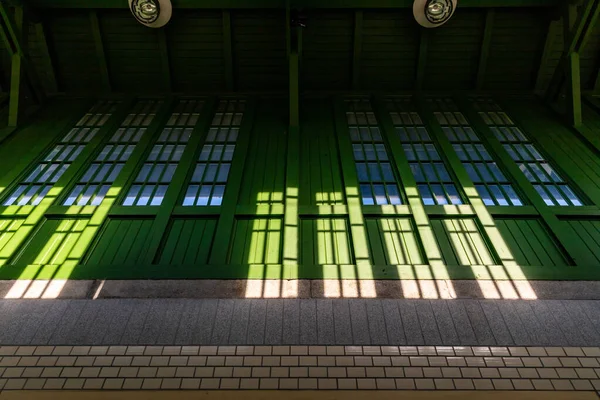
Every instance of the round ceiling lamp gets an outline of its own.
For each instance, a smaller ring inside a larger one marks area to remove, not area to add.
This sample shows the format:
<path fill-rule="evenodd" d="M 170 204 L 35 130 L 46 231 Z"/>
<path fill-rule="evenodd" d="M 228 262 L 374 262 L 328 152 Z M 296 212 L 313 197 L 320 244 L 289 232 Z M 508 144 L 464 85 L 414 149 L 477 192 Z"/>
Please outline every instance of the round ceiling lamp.
<path fill-rule="evenodd" d="M 420 25 L 426 28 L 433 28 L 441 26 L 449 20 L 455 12 L 457 5 L 457 0 L 415 0 L 413 4 L 413 13 L 416 20 Z"/>
<path fill-rule="evenodd" d="M 159 28 L 167 24 L 171 18 L 172 14 L 172 5 L 170 0 L 129 0 L 129 6 L 130 10 L 136 19 L 142 24 L 151 28 Z"/>

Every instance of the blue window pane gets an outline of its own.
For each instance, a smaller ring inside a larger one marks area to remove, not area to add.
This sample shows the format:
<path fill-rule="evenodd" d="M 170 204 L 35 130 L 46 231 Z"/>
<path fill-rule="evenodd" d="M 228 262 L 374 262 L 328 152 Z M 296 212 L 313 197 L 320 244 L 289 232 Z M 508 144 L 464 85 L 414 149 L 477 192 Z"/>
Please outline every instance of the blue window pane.
<path fill-rule="evenodd" d="M 225 148 L 225 150 L 223 156 L 222 161 L 232 161 L 234 152 L 235 150 L 235 145 L 227 145 Z"/>
<path fill-rule="evenodd" d="M 471 127 L 465 127 L 463 128 L 468 136 L 470 141 L 476 142 L 480 140 L 479 139 L 477 135 L 473 130 Z"/>
<path fill-rule="evenodd" d="M 501 192 L 500 188 L 496 185 L 491 185 L 490 184 L 489 189 L 499 205 L 502 206 L 508 206 L 509 204 L 503 193 Z"/>
<path fill-rule="evenodd" d="M 152 206 L 159 206 L 161 205 L 167 190 L 168 186 L 166 185 L 162 185 L 158 187 L 150 204 Z"/>
<path fill-rule="evenodd" d="M 436 163 L 435 166 L 436 169 L 440 180 L 443 182 L 451 181 L 451 180 L 450 176 L 445 167 L 442 163 Z"/>
<path fill-rule="evenodd" d="M 468 159 L 467 155 L 464 150 L 461 144 L 454 144 L 453 146 L 454 150 L 461 161 L 467 161 Z"/>
<path fill-rule="evenodd" d="M 215 180 L 216 175 L 218 166 L 218 164 L 209 164 L 206 172 L 204 176 L 203 182 L 214 182 Z"/>
<path fill-rule="evenodd" d="M 429 159 L 429 157 L 423 145 L 419 144 L 415 144 L 414 147 L 416 153 L 419 160 L 424 161 L 428 161 Z"/>
<path fill-rule="evenodd" d="M 368 165 L 369 169 L 369 173 L 371 178 L 371 181 L 378 182 L 382 181 L 382 179 L 378 164 L 376 163 L 369 163 Z"/>
<path fill-rule="evenodd" d="M 453 131 L 450 127 L 443 127 L 442 129 L 444 132 L 447 138 L 452 142 L 458 141 Z"/>
<path fill-rule="evenodd" d="M 373 189 L 375 197 L 376 203 L 378 205 L 384 205 L 388 204 L 387 198 L 386 196 L 385 187 L 382 185 L 373 185 Z"/>
<path fill-rule="evenodd" d="M 201 186 L 199 195 L 197 201 L 196 205 L 199 206 L 204 206 L 208 205 L 212 187 L 211 185 L 205 185 Z"/>
<path fill-rule="evenodd" d="M 390 200 L 390 204 L 394 205 L 398 205 L 402 204 L 398 188 L 396 185 L 387 185 L 386 188 L 387 188 L 388 196 Z"/>
<path fill-rule="evenodd" d="M 382 144 L 375 144 L 377 155 L 378 160 L 383 161 L 387 161 L 388 159 L 387 152 L 384 145 Z"/>
<path fill-rule="evenodd" d="M 461 127 L 453 127 L 454 131 L 458 140 L 462 142 L 468 141 L 468 137 L 467 136 Z"/>
<path fill-rule="evenodd" d="M 104 199 L 110 188 L 110 185 L 103 185 L 98 192 L 94 198 L 91 203 L 92 206 L 99 206 L 102 202 Z"/>
<path fill-rule="evenodd" d="M 353 147 L 354 157 L 356 161 L 362 161 L 365 159 L 363 149 L 361 144 L 353 144 Z"/>
<path fill-rule="evenodd" d="M 422 199 L 424 205 L 435 205 L 435 202 L 432 194 L 429 189 L 430 188 L 426 185 L 418 185 L 418 189 Z"/>
<path fill-rule="evenodd" d="M 537 181 L 536 177 L 532 174 L 530 170 L 528 169 L 526 164 L 518 164 L 519 168 L 530 182 L 537 182 Z"/>
<path fill-rule="evenodd" d="M 506 140 L 500 131 L 495 127 L 490 127 L 490 129 L 494 135 L 498 140 L 502 142 Z"/>
<path fill-rule="evenodd" d="M 27 189 L 27 185 L 20 185 L 20 186 L 16 188 L 14 192 L 11 195 L 3 204 L 5 206 L 9 206 L 14 204 L 15 202 L 23 192 Z"/>
<path fill-rule="evenodd" d="M 525 146 L 529 152 L 536 160 L 541 161 L 545 159 L 542 156 L 533 145 L 529 144 L 528 144 Z"/>
<path fill-rule="evenodd" d="M 199 157 L 199 161 L 208 161 L 213 146 L 211 145 L 204 145 L 201 152 Z"/>
<path fill-rule="evenodd" d="M 408 137 L 406 130 L 402 127 L 396 127 L 396 133 L 398 134 L 401 141 L 407 141 L 409 140 Z"/>
<path fill-rule="evenodd" d="M 516 161 L 520 161 L 520 157 L 518 155 L 510 145 L 505 144 L 504 147 L 505 149 L 513 160 Z"/>
<path fill-rule="evenodd" d="M 487 163 L 487 167 L 492 173 L 495 179 L 500 182 L 505 181 L 506 181 L 506 178 L 498 167 L 496 163 Z"/>
<path fill-rule="evenodd" d="M 478 143 L 475 147 L 483 160 L 487 161 L 491 161 L 492 159 L 491 157 L 483 145 L 479 144 Z"/>
<path fill-rule="evenodd" d="M 64 203 L 65 206 L 71 206 L 73 205 L 84 188 L 85 187 L 81 185 L 77 185 L 73 190 L 67 198 Z"/>
<path fill-rule="evenodd" d="M 522 206 L 523 204 L 519 197 L 516 193 L 511 185 L 503 185 L 502 188 L 509 198 L 513 206 Z"/>
<path fill-rule="evenodd" d="M 374 205 L 374 201 L 373 196 L 371 192 L 371 188 L 370 185 L 361 185 L 360 188 L 361 189 L 362 201 L 363 205 Z"/>
<path fill-rule="evenodd" d="M 141 186 L 139 185 L 133 185 L 129 191 L 123 203 L 124 206 L 132 206 L 134 203 L 140 190 L 141 190 Z"/>
<path fill-rule="evenodd" d="M 357 127 L 350 127 L 349 130 L 351 141 L 354 142 L 360 141 L 360 135 Z"/>
<path fill-rule="evenodd" d="M 565 200 L 563 196 L 558 189 L 558 188 L 553 185 L 548 185 L 546 188 L 554 198 L 558 204 L 558 205 L 563 206 L 567 206 L 568 204 L 566 200 Z"/>
<path fill-rule="evenodd" d="M 520 144 L 515 144 L 514 147 L 518 152 L 522 160 L 526 161 L 530 161 L 533 159 L 531 155 L 527 152 L 524 146 Z"/>
<path fill-rule="evenodd" d="M 517 141 L 517 139 L 510 130 L 506 127 L 501 127 L 500 129 L 508 141 Z"/>
<path fill-rule="evenodd" d="M 562 179 L 550 165 L 546 163 L 542 163 L 541 166 L 546 173 L 550 176 L 553 181 L 558 183 L 563 181 L 562 180 Z"/>
<path fill-rule="evenodd" d="M 459 205 L 462 204 L 462 201 L 455 186 L 451 184 L 445 184 L 444 187 L 447 193 L 450 200 L 451 204 L 455 205 Z"/>
<path fill-rule="evenodd" d="M 537 178 L 540 182 L 550 182 L 550 178 L 546 175 L 538 165 L 533 163 L 529 163 L 528 165 L 530 170 L 532 170 Z"/>
<path fill-rule="evenodd" d="M 560 188 L 569 200 L 574 206 L 583 206 L 583 204 L 574 193 L 567 185 L 561 185 Z"/>
<path fill-rule="evenodd" d="M 414 127 L 406 127 L 409 138 L 409 140 L 413 142 L 417 142 L 420 141 L 418 132 L 417 131 Z"/>
<path fill-rule="evenodd" d="M 463 164 L 471 180 L 476 183 L 481 182 L 481 179 L 477 173 L 472 163 L 465 163 Z"/>
<path fill-rule="evenodd" d="M 367 169 L 367 165 L 364 163 L 356 163 L 357 173 L 358 178 L 359 182 L 368 182 L 369 180 Z"/>
<path fill-rule="evenodd" d="M 495 203 L 492 198 L 486 187 L 482 185 L 476 185 L 476 188 L 481 198 L 486 206 L 493 206 L 496 204 Z"/>
<path fill-rule="evenodd" d="M 484 182 L 493 182 L 494 180 L 492 177 L 485 164 L 481 163 L 476 163 L 475 165 L 478 171 Z"/>
<path fill-rule="evenodd" d="M 146 180 L 148 175 L 152 168 L 152 165 L 154 164 L 150 164 L 146 163 L 148 164 L 144 164 L 138 175 L 136 179 L 136 181 L 141 182 L 139 181 L 144 181 Z"/>
<path fill-rule="evenodd" d="M 429 155 L 429 159 L 434 160 L 440 160 L 439 154 L 438 153 L 433 144 L 426 144 L 426 149 Z"/>
<path fill-rule="evenodd" d="M 96 185 L 92 185 L 87 188 L 83 195 L 77 203 L 78 206 L 83 206 L 87 205 L 91 197 L 97 188 L 97 186 Z"/>
<path fill-rule="evenodd" d="M 441 185 L 431 185 L 431 189 L 434 195 L 436 201 L 438 205 L 444 205 L 448 204 L 448 201 Z"/>
<path fill-rule="evenodd" d="M 395 182 L 394 174 L 393 174 L 391 166 L 389 163 L 384 163 L 380 164 L 383 176 L 383 180 L 386 182 Z"/>
<path fill-rule="evenodd" d="M 416 159 L 416 157 L 411 145 L 409 144 L 404 144 L 403 147 L 404 153 L 405 151 L 406 156 L 409 161 L 415 161 Z"/>
<path fill-rule="evenodd" d="M 478 161 L 481 159 L 478 152 L 476 151 L 474 146 L 470 144 L 465 144 L 464 147 L 468 155 L 470 160 L 477 161 Z"/>
<path fill-rule="evenodd" d="M 161 176 L 165 165 L 161 164 L 156 164 L 158 165 L 155 165 L 153 170 L 148 180 L 148 182 L 155 183 L 159 182 Z"/>
<path fill-rule="evenodd" d="M 200 183 L 202 180 L 203 175 L 206 167 L 206 164 L 198 164 L 195 169 L 192 177 L 191 181 L 195 183 Z"/>
<path fill-rule="evenodd" d="M 155 187 L 154 185 L 147 185 L 143 190 L 136 204 L 138 206 L 145 206 L 149 203 L 150 199 Z"/>
<path fill-rule="evenodd" d="M 218 185 L 214 188 L 210 204 L 212 206 L 221 206 L 222 204 L 224 191 L 226 187 L 222 185 Z"/>
<path fill-rule="evenodd" d="M 40 193 L 39 192 L 36 198 L 31 204 L 31 205 L 35 206 L 39 205 L 44 198 L 48 193 L 52 187 L 51 185 L 48 185 L 44 186 Z"/>
<path fill-rule="evenodd" d="M 190 185 L 187 191 L 184 199 L 183 206 L 193 206 L 195 203 L 197 194 L 199 187 L 198 185 Z"/>
<path fill-rule="evenodd" d="M 375 150 L 373 145 L 369 144 L 365 144 L 364 147 L 365 156 L 366 160 L 371 161 L 376 161 L 377 159 L 375 154 Z"/>
<path fill-rule="evenodd" d="M 417 182 L 426 182 L 425 177 L 422 171 L 421 166 L 417 163 L 410 163 L 410 167 L 412 171 L 414 177 Z"/>
<path fill-rule="evenodd" d="M 438 180 L 436 175 L 432 164 L 430 163 L 424 163 L 426 164 L 422 164 L 422 167 L 426 178 L 428 182 L 437 182 Z"/>
<path fill-rule="evenodd" d="M 511 130 L 515 137 L 519 139 L 521 141 L 525 141 L 529 140 L 527 138 L 520 129 L 516 127 L 512 127 Z"/>
<path fill-rule="evenodd" d="M 373 141 L 380 142 L 378 141 L 382 141 L 382 137 L 380 131 L 378 127 L 371 126 L 370 129 L 371 134 L 373 138 Z"/>
<path fill-rule="evenodd" d="M 124 164 L 116 164 L 110 174 L 106 182 L 114 182 L 124 166 Z"/>
<path fill-rule="evenodd" d="M 222 183 L 226 183 L 227 181 L 230 170 L 230 164 L 226 163 L 225 164 L 221 164 L 217 178 L 216 182 Z"/>
<path fill-rule="evenodd" d="M 359 128 L 360 136 L 361 140 L 365 142 L 370 142 L 371 140 L 371 135 L 368 128 L 364 127 L 360 127 L 362 128 Z"/>
<path fill-rule="evenodd" d="M 175 171 L 177 167 L 177 164 L 170 164 L 168 165 L 167 165 L 162 177 L 161 178 L 161 182 L 164 183 L 170 183 L 174 175 Z"/>
<path fill-rule="evenodd" d="M 431 140 L 429 134 L 426 129 L 426 128 L 421 126 L 416 128 L 421 141 L 429 141 Z"/>
<path fill-rule="evenodd" d="M 536 190 L 540 195 L 544 201 L 546 205 L 550 206 L 554 206 L 555 204 L 553 200 L 544 189 L 541 185 L 533 185 Z"/>

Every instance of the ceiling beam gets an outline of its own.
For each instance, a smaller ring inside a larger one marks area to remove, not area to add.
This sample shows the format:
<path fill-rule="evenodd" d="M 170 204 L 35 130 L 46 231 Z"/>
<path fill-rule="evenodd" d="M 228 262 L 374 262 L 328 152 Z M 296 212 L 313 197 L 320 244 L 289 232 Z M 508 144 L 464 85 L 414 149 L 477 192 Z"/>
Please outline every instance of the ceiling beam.
<path fill-rule="evenodd" d="M 107 92 L 111 92 L 111 85 L 107 61 L 106 58 L 103 41 L 98 18 L 96 11 L 90 11 L 89 15 L 91 27 L 96 53 L 98 64 L 100 71 L 102 81 L 103 89 Z"/>
<path fill-rule="evenodd" d="M 358 89 L 360 86 L 360 72 L 361 64 L 362 48 L 362 44 L 363 16 L 363 11 L 355 11 L 354 35 L 353 54 L 352 81 L 352 85 L 353 89 Z"/>
<path fill-rule="evenodd" d="M 548 64 L 551 59 L 558 32 L 560 28 L 559 21 L 555 20 L 551 20 L 549 23 L 544 46 L 542 54 L 540 60 L 538 70 L 536 76 L 535 87 L 534 91 L 538 93 L 543 90 L 543 85 L 544 85 L 546 69 L 548 68 Z"/>
<path fill-rule="evenodd" d="M 296 8 L 412 8 L 414 0 L 290 0 L 290 6 Z M 174 8 L 224 9 L 233 8 L 286 8 L 286 0 L 172 0 Z M 126 0 L 27 0 L 29 6 L 42 8 L 129 8 Z M 459 8 L 472 7 L 553 7 L 561 4 L 562 0 L 460 0 Z"/>
<path fill-rule="evenodd" d="M 38 45 L 43 57 L 47 60 L 47 64 L 45 69 L 46 79 L 49 91 L 53 93 L 58 93 L 58 82 L 56 76 L 55 69 L 55 60 L 54 53 L 51 49 L 47 41 L 46 28 L 44 22 L 40 22 L 34 25 L 36 37 L 38 41 Z"/>
<path fill-rule="evenodd" d="M 485 79 L 485 75 L 487 68 L 487 64 L 489 56 L 492 36 L 495 14 L 495 9 L 488 9 L 486 13 L 486 18 L 483 38 L 481 46 L 479 63 L 478 68 L 476 83 L 476 89 L 481 90 L 484 84 Z"/>

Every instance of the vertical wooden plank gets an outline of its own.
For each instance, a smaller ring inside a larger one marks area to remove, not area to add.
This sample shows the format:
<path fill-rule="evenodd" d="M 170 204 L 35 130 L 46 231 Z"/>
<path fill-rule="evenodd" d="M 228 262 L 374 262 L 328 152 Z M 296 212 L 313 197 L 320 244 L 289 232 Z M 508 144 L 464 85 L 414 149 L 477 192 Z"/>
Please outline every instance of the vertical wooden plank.
<path fill-rule="evenodd" d="M 289 118 L 290 118 L 289 125 L 292 127 L 299 127 L 299 67 L 298 52 L 294 50 L 290 53 L 289 62 L 289 95 L 290 99 Z"/>
<path fill-rule="evenodd" d="M 396 166 L 401 177 L 409 206 L 416 225 L 418 236 L 425 252 L 425 256 L 429 264 L 433 266 L 444 266 L 442 255 L 435 239 L 433 231 L 418 190 L 416 181 L 402 147 L 400 139 L 395 131 L 392 119 L 386 108 L 383 98 L 375 97 L 373 101 L 373 108 L 391 151 L 391 157 Z"/>
<path fill-rule="evenodd" d="M 222 18 L 223 24 L 223 44 L 224 54 L 225 76 L 226 88 L 229 92 L 234 90 L 233 56 L 232 43 L 231 16 L 229 10 L 223 10 Z"/>
<path fill-rule="evenodd" d="M 22 63 L 22 55 L 19 51 L 11 55 L 11 78 L 10 85 L 8 125 L 10 127 L 17 127 L 19 123 L 19 110 L 21 94 L 22 76 L 23 72 Z M 15 7 L 14 19 L 16 32 L 15 31 L 16 40 L 20 40 L 24 37 L 23 32 L 25 24 L 24 23 L 24 15 L 23 7 Z"/>
<path fill-rule="evenodd" d="M 108 92 L 112 91 L 108 66 L 101 32 L 97 12 L 95 11 L 90 11 L 89 16 L 91 27 L 95 48 L 97 58 L 104 90 Z"/>
<path fill-rule="evenodd" d="M 559 21 L 550 21 L 548 27 L 546 38 L 542 55 L 539 64 L 538 70 L 536 76 L 535 87 L 534 91 L 538 93 L 543 91 L 544 87 L 543 88 L 544 83 L 545 75 L 549 60 L 551 59 L 557 34 L 560 28 Z"/>
<path fill-rule="evenodd" d="M 567 114 L 570 124 L 575 127 L 582 125 L 581 85 L 580 70 L 580 60 L 579 53 L 573 52 L 567 57 L 567 95 L 568 103 Z"/>
<path fill-rule="evenodd" d="M 363 21 L 363 11 L 356 10 L 354 17 L 354 34 L 352 74 L 353 74 L 352 83 L 352 87 L 356 90 L 360 88 L 360 75 L 362 52 Z"/>
<path fill-rule="evenodd" d="M 360 197 L 360 192 L 354 162 L 352 146 L 350 142 L 343 99 L 337 97 L 334 101 L 334 116 L 336 133 L 337 135 L 344 182 L 344 189 L 347 201 L 348 208 L 351 238 L 357 265 L 370 265 L 370 256 Z"/>
<path fill-rule="evenodd" d="M 226 264 L 229 246 L 232 236 L 235 220 L 235 213 L 242 183 L 244 176 L 244 171 L 250 138 L 254 122 L 254 117 L 256 106 L 255 101 L 253 100 L 247 102 L 243 120 L 240 128 L 238 141 L 227 185 L 216 230 L 210 258 L 210 264 L 221 265 Z"/>
<path fill-rule="evenodd" d="M 299 226 L 300 222 L 298 210 L 300 191 L 300 140 L 299 127 L 294 126 L 290 126 L 288 130 L 285 189 L 285 201 L 283 243 L 283 265 L 297 265 L 299 261 L 299 241 L 300 235 Z"/>
<path fill-rule="evenodd" d="M 55 71 L 55 59 L 51 50 L 50 50 L 46 36 L 46 28 L 44 22 L 39 23 L 35 24 L 35 31 L 39 47 L 41 54 L 47 61 L 47 67 L 44 72 L 46 76 L 47 80 L 48 90 L 53 93 L 58 92 L 58 85 L 56 76 Z"/>
<path fill-rule="evenodd" d="M 485 80 L 485 73 L 486 73 L 490 50 L 495 14 L 495 9 L 489 8 L 486 12 L 486 18 L 483 38 L 481 46 L 480 55 L 477 74 L 476 81 L 476 89 L 481 90 L 484 84 Z"/>

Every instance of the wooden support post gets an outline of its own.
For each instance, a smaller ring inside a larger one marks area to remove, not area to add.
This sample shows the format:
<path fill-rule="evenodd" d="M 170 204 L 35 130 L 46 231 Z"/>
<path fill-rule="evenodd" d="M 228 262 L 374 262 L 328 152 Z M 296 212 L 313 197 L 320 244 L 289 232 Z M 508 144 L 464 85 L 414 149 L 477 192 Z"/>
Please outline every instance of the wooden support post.
<path fill-rule="evenodd" d="M 550 21 L 548 27 L 544 48 L 540 60 L 538 70 L 536 76 L 535 86 L 534 91 L 538 93 L 543 90 L 546 69 L 547 69 L 549 60 L 551 59 L 552 53 L 558 32 L 559 28 L 559 21 Z"/>
<path fill-rule="evenodd" d="M 43 57 L 47 60 L 47 63 L 45 71 L 48 88 L 51 93 L 55 93 L 58 92 L 58 82 L 56 76 L 55 69 L 55 61 L 54 54 L 49 45 L 47 40 L 46 33 L 46 28 L 44 22 L 39 23 L 35 24 L 35 31 L 38 42 L 39 47 Z"/>
<path fill-rule="evenodd" d="M 224 10 L 222 15 L 223 25 L 223 44 L 224 54 L 225 76 L 226 87 L 228 91 L 233 91 L 234 89 L 233 55 L 232 40 L 231 22 L 231 18 L 230 11 Z"/>
<path fill-rule="evenodd" d="M 360 79 L 361 59 L 362 55 L 363 17 L 363 11 L 356 11 L 354 21 L 354 35 L 353 56 L 352 79 L 352 86 L 355 90 L 360 88 Z"/>
<path fill-rule="evenodd" d="M 89 16 L 91 25 L 91 29 L 94 41 L 95 48 L 103 86 L 103 89 L 107 92 L 111 92 L 111 85 L 109 71 L 106 57 L 103 42 L 101 31 L 98 18 L 96 11 L 90 11 Z"/>
<path fill-rule="evenodd" d="M 477 90 L 481 90 L 484 84 L 491 43 L 495 14 L 495 9 L 488 9 L 486 13 L 486 19 L 484 31 L 483 39 L 481 47 L 478 70 L 477 74 L 476 87 Z"/>
<path fill-rule="evenodd" d="M 23 71 L 22 66 L 22 53 L 17 51 L 11 56 L 11 72 L 10 95 L 8 125 L 10 127 L 14 127 L 18 126 L 19 118 L 19 109 L 21 98 L 21 80 Z M 22 36 L 24 23 L 23 8 L 21 7 L 16 7 L 14 18 L 15 19 L 16 41 L 22 40 Z"/>

